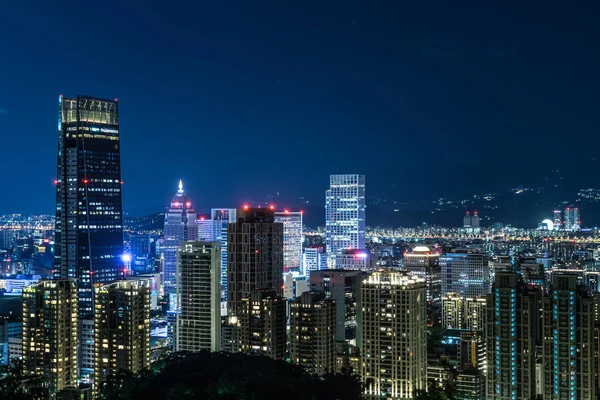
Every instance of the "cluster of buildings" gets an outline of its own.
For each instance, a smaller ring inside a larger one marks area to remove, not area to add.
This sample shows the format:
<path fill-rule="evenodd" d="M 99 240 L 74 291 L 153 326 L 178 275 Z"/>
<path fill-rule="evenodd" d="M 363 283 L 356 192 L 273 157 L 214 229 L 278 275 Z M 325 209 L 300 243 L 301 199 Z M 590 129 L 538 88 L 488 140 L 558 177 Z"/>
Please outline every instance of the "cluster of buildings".
<path fill-rule="evenodd" d="M 168 328 L 158 327 L 170 341 L 171 351 L 226 351 L 261 355 L 298 364 L 314 375 L 351 371 L 361 378 L 366 399 L 411 399 L 420 390 L 451 386 L 455 399 L 595 399 L 600 390 L 598 354 L 600 341 L 599 307 L 600 278 L 595 253 L 540 239 L 531 248 L 519 243 L 477 241 L 461 247 L 454 242 L 429 238 L 431 243 L 412 245 L 397 262 L 389 263 L 396 249 L 389 243 L 367 244 L 365 221 L 365 176 L 356 174 L 332 175 L 326 192 L 324 246 L 305 247 L 301 212 L 267 207 L 212 208 L 208 214 L 199 213 L 181 183 L 165 212 L 163 235 L 135 232 L 129 236 L 129 248 L 124 247 L 120 159 L 118 101 L 81 96 L 69 98 L 59 97 L 58 175 L 56 181 L 56 218 L 51 279 L 34 275 L 13 276 L 0 282 L 7 295 L 0 297 L 0 310 L 18 310 L 22 316 L 19 321 L 0 311 L 0 363 L 5 364 L 14 356 L 22 359 L 25 378 L 45 388 L 49 396 L 74 395 L 88 399 L 106 377 L 122 370 L 137 373 L 149 367 L 153 356 L 151 311 L 164 309 Z M 479 230 L 479 217 L 476 212 L 464 218 L 463 228 Z M 573 229 L 579 222 L 578 212 L 565 211 L 565 225 Z M 522 256 L 532 250 L 537 256 Z"/>

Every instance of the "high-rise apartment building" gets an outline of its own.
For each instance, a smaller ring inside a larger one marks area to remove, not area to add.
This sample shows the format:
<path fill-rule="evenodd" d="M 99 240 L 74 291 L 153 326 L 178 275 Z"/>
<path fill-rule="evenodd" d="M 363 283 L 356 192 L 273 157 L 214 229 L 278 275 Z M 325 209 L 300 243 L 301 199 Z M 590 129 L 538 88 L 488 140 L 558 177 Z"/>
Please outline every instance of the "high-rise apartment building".
<path fill-rule="evenodd" d="M 326 255 L 323 247 L 309 247 L 304 249 L 303 254 L 302 269 L 303 267 L 303 274 L 308 277 L 311 273 L 311 271 L 315 271 L 327 268 L 327 264 Z"/>
<path fill-rule="evenodd" d="M 303 228 L 302 218 L 303 214 L 302 211 L 293 211 L 286 210 L 282 211 L 276 211 L 274 214 L 274 220 L 283 224 L 283 250 L 284 272 L 301 272 L 302 260 Z"/>
<path fill-rule="evenodd" d="M 576 231 L 581 229 L 579 210 L 577 207 L 568 207 L 564 209 L 564 229 L 571 231 Z"/>
<path fill-rule="evenodd" d="M 94 339 L 95 352 L 94 369 L 94 380 L 96 387 L 109 375 L 113 375 L 122 370 L 137 373 L 150 366 L 150 293 L 148 280 L 128 280 L 126 281 L 118 281 L 95 288 Z"/>
<path fill-rule="evenodd" d="M 474 211 L 472 215 L 471 215 L 469 211 L 467 211 L 463 219 L 463 228 L 470 229 L 478 229 L 480 226 L 480 218 L 477 211 Z"/>
<path fill-rule="evenodd" d="M 175 351 L 196 351 L 206 350 L 216 352 L 221 350 L 221 270 L 220 266 L 221 256 L 220 242 L 199 242 L 184 242 L 181 247 L 178 265 L 178 296 L 180 303 L 175 332 Z"/>
<path fill-rule="evenodd" d="M 472 253 L 462 250 L 457 250 L 456 252 L 444 254 L 440 259 L 441 272 L 442 276 L 442 297 L 448 293 L 453 292 L 465 297 L 475 297 L 485 295 L 491 292 L 491 280 L 489 262 L 485 254 Z"/>
<path fill-rule="evenodd" d="M 451 292 L 442 297 L 442 327 L 445 329 L 461 329 L 463 320 L 463 297 L 456 293 Z"/>
<path fill-rule="evenodd" d="M 464 298 L 463 324 L 464 328 L 470 331 L 483 331 L 485 326 L 486 302 L 486 298 L 482 296 L 483 297 L 469 298 Z"/>
<path fill-rule="evenodd" d="M 552 274 L 552 289 L 549 296 L 543 298 L 543 332 L 544 398 L 550 400 L 567 400 L 576 399 L 587 400 L 596 399 L 596 371 L 597 343 L 595 339 L 595 300 L 587 287 L 578 285 L 577 276 L 564 274 Z"/>
<path fill-rule="evenodd" d="M 286 300 L 282 298 L 279 294 L 271 291 L 259 290 L 252 290 L 249 296 L 244 296 L 239 303 L 237 311 L 239 315 L 240 337 L 239 350 L 250 354 L 267 356 L 279 360 L 285 359 L 287 347 L 286 320 Z"/>
<path fill-rule="evenodd" d="M 486 339 L 487 365 L 487 399 L 494 400 L 535 399 L 536 387 L 535 381 L 536 349 L 536 344 L 535 340 L 537 327 L 539 320 L 539 304 L 540 296 L 539 289 L 531 289 L 523 284 L 519 275 L 512 272 L 497 272 L 491 293 L 487 295 L 485 331 Z"/>
<path fill-rule="evenodd" d="M 336 340 L 340 342 L 347 341 L 353 345 L 358 346 L 360 342 L 361 310 L 361 282 L 367 275 L 361 271 L 325 269 L 327 270 L 312 271 L 310 275 L 310 284 L 311 292 L 318 293 L 323 293 L 327 298 L 331 298 L 335 303 L 336 311 Z"/>
<path fill-rule="evenodd" d="M 121 180 L 119 114 L 117 101 L 84 96 L 69 98 L 59 96 L 58 135 L 58 148 L 56 190 L 55 263 L 55 279 L 74 279 L 78 280 L 79 300 L 78 310 L 81 317 L 93 314 L 93 285 L 107 283 L 117 279 L 123 264 L 121 258 L 123 254 L 123 228 Z"/>
<path fill-rule="evenodd" d="M 23 338 L 22 345 L 23 371 L 25 376 L 45 375 L 49 380 L 51 394 L 55 393 L 68 386 L 76 386 L 78 374 L 78 309 L 78 299 L 77 282 L 73 280 L 50 280 L 39 282 L 23 289 Z"/>
<path fill-rule="evenodd" d="M 333 300 L 326 298 L 324 294 L 317 294 L 306 292 L 291 303 L 290 318 L 290 362 L 303 366 L 310 374 L 324 375 L 335 371 L 336 339 L 336 330 L 335 305 Z"/>
<path fill-rule="evenodd" d="M 221 315 L 227 315 L 227 299 L 228 293 L 227 289 L 228 281 L 228 234 L 227 236 L 228 224 L 231 222 L 236 222 L 237 218 L 237 209 L 230 209 L 224 208 L 222 209 L 211 209 L 211 213 L 210 217 L 212 223 L 211 240 L 214 241 L 220 242 L 221 246 Z"/>
<path fill-rule="evenodd" d="M 228 299 L 227 306 L 229 315 L 238 316 L 242 298 L 249 298 L 253 290 L 265 290 L 281 296 L 283 292 L 283 224 L 274 221 L 274 211 L 267 208 L 245 208 L 237 210 L 237 222 L 228 224 Z"/>
<path fill-rule="evenodd" d="M 335 255 L 346 249 L 365 249 L 365 212 L 366 208 L 365 197 L 365 176 L 356 174 L 330 175 L 330 188 L 326 192 L 326 228 L 325 241 L 330 267 L 335 267 Z"/>
<path fill-rule="evenodd" d="M 380 271 L 372 274 L 362 282 L 362 325 L 361 354 L 361 375 L 364 386 L 365 399 L 412 399 L 416 390 L 427 388 L 427 316 L 426 283 L 421 278 L 399 271 Z"/>
<path fill-rule="evenodd" d="M 163 265 L 165 293 L 174 294 L 176 290 L 176 279 L 177 253 L 181 245 L 185 241 L 193 241 L 197 240 L 198 230 L 196 222 L 197 218 L 196 212 L 188 195 L 184 192 L 182 183 L 180 180 L 178 192 L 173 196 L 170 205 L 165 213 L 164 230 L 164 244 L 163 248 L 164 260 Z"/>
<path fill-rule="evenodd" d="M 403 259 L 404 269 L 414 274 L 419 276 L 425 280 L 427 284 L 427 301 L 431 304 L 439 304 L 441 296 L 441 270 L 439 264 L 439 255 L 436 251 L 432 251 L 429 247 L 423 246 L 416 246 L 410 253 L 406 253 Z"/>

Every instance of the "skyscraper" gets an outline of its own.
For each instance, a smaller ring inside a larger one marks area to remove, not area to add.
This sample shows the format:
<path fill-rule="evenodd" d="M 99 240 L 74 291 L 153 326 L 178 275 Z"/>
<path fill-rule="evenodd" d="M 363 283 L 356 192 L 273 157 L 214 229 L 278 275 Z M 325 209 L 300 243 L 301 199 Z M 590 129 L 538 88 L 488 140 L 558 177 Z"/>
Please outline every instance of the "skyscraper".
<path fill-rule="evenodd" d="M 535 397 L 536 388 L 535 381 L 535 375 L 536 327 L 539 320 L 539 293 L 523 284 L 518 274 L 511 272 L 497 272 L 492 291 L 487 297 L 485 330 L 487 359 L 487 399 L 498 400 L 530 399 Z"/>
<path fill-rule="evenodd" d="M 280 297 L 283 292 L 283 224 L 274 221 L 274 211 L 267 208 L 251 208 L 245 207 L 237 211 L 237 222 L 228 224 L 228 315 L 239 316 L 239 310 L 242 298 L 249 298 L 253 290 L 266 290 Z"/>
<path fill-rule="evenodd" d="M 304 275 L 308 277 L 312 273 L 310 272 L 327 268 L 327 262 L 323 247 L 310 247 L 304 249 L 303 256 L 302 266 Z"/>
<path fill-rule="evenodd" d="M 110 284 L 95 288 L 94 339 L 95 348 L 94 377 L 96 386 L 109 375 L 113 375 L 122 370 L 137 373 L 150 366 L 150 296 L 148 280 L 129 280 L 127 281 L 116 281 Z"/>
<path fill-rule="evenodd" d="M 553 212 L 553 217 L 554 229 L 557 230 L 562 229 L 562 211 L 559 209 L 555 209 Z"/>
<path fill-rule="evenodd" d="M 334 372 L 335 368 L 336 321 L 335 316 L 335 305 L 333 300 L 326 298 L 324 294 L 318 294 L 306 292 L 290 303 L 290 359 L 292 363 L 303 366 L 309 373 L 321 375 Z"/>
<path fill-rule="evenodd" d="M 227 232 L 229 223 L 237 222 L 237 210 L 224 208 L 222 209 L 211 209 L 210 219 L 212 223 L 211 240 L 214 241 L 220 242 L 221 246 L 221 315 L 227 315 L 228 277 L 228 237 Z"/>
<path fill-rule="evenodd" d="M 413 399 L 416 390 L 426 389 L 427 377 L 427 338 L 426 283 L 420 278 L 403 272 L 391 271 L 380 271 L 372 274 L 362 282 L 362 327 L 361 352 L 361 376 L 363 381 L 365 399 Z"/>
<path fill-rule="evenodd" d="M 457 250 L 456 252 L 444 254 L 440 259 L 441 272 L 442 276 L 442 297 L 451 291 L 465 297 L 476 297 L 490 293 L 491 287 L 491 280 L 489 264 L 488 260 L 485 254 L 472 253 L 462 250 Z"/>
<path fill-rule="evenodd" d="M 131 234 L 130 239 L 131 267 L 134 274 L 152 273 L 155 269 L 155 264 L 157 243 L 157 239 L 156 235 L 147 233 L 140 233 L 138 234 Z"/>
<path fill-rule="evenodd" d="M 578 399 L 587 400 L 596 399 L 596 378 L 595 363 L 597 348 L 597 343 L 594 338 L 595 334 L 595 302 L 594 298 L 585 286 L 578 286 L 577 275 L 553 274 L 552 279 L 552 289 L 550 295 L 544 298 L 542 319 L 543 323 L 543 342 L 544 388 L 545 399 L 554 400 L 563 400 Z"/>
<path fill-rule="evenodd" d="M 365 197 L 365 176 L 356 174 L 347 174 L 343 175 L 330 175 L 330 188 L 326 192 L 326 230 L 325 241 L 330 267 L 335 267 L 335 255 L 346 249 L 365 249 L 365 212 L 366 208 Z"/>
<path fill-rule="evenodd" d="M 208 242 L 212 241 L 212 220 L 205 215 L 198 216 L 197 222 L 198 232 L 197 240 L 204 241 Z"/>
<path fill-rule="evenodd" d="M 77 344 L 78 332 L 78 299 L 77 284 L 75 280 L 54 280 L 50 281 L 41 281 L 23 289 L 23 369 L 26 376 L 43 374 L 50 379 L 50 393 L 55 393 L 68 386 L 76 386 L 78 373 L 78 348 Z"/>
<path fill-rule="evenodd" d="M 325 296 L 334 300 L 336 308 L 336 340 L 341 342 L 347 341 L 356 346 L 358 346 L 360 342 L 361 291 L 361 284 L 366 274 L 361 271 L 351 270 L 338 270 L 324 269 L 326 270 L 312 271 L 310 275 L 310 286 L 312 292 L 325 294 Z"/>
<path fill-rule="evenodd" d="M 580 230 L 580 222 L 579 209 L 575 207 L 568 207 L 564 209 L 564 229 L 566 230 L 573 231 Z"/>
<path fill-rule="evenodd" d="M 220 242 L 199 242 L 184 242 L 181 247 L 178 265 L 178 297 L 180 301 L 180 312 L 177 316 L 177 323 L 175 331 L 175 351 L 197 351 L 206 350 L 214 352 L 221 350 L 221 290 L 220 286 L 221 274 L 220 262 L 221 258 Z"/>
<path fill-rule="evenodd" d="M 165 214 L 164 231 L 164 265 L 163 263 L 165 293 L 174 294 L 176 290 L 176 280 L 177 252 L 184 241 L 193 241 L 197 239 L 198 231 L 196 223 L 197 216 L 190 199 L 184 191 L 182 182 L 180 180 L 178 192 L 172 198 L 170 205 Z"/>
<path fill-rule="evenodd" d="M 283 248 L 284 272 L 301 272 L 302 252 L 303 236 L 302 211 L 294 212 L 287 210 L 282 211 L 276 211 L 274 215 L 275 221 L 283 224 Z"/>
<path fill-rule="evenodd" d="M 57 176 L 56 189 L 55 277 L 61 279 L 78 279 L 79 316 L 91 315 L 93 311 L 93 285 L 107 283 L 117 279 L 122 264 L 123 246 L 123 229 L 121 179 L 119 114 L 117 101 L 81 96 L 66 98 L 59 96 Z"/>
<path fill-rule="evenodd" d="M 413 274 L 417 275 L 426 280 L 427 286 L 427 299 L 428 303 L 432 304 L 434 303 L 439 304 L 441 295 L 441 270 L 439 264 L 439 255 L 436 251 L 432 251 L 429 247 L 423 246 L 415 246 L 411 252 L 405 254 L 403 260 L 405 269 Z"/>

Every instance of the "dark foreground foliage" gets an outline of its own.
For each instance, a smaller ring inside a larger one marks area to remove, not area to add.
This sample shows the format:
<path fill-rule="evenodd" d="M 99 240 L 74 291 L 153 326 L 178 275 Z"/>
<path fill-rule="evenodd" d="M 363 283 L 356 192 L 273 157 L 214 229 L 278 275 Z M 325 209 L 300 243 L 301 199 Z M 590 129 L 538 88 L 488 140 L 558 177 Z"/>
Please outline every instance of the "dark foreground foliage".
<path fill-rule="evenodd" d="M 256 400 L 263 399 L 310 400 L 357 400 L 361 398 L 361 388 L 357 379 L 350 375 L 329 375 L 322 377 L 308 375 L 302 368 L 282 361 L 276 361 L 266 357 L 252 356 L 239 353 L 234 354 L 201 352 L 202 353 L 183 353 L 175 354 L 155 366 L 156 372 L 146 371 L 137 376 L 127 373 L 122 373 L 108 378 L 100 385 L 99 394 L 101 399 L 110 400 L 138 400 L 157 399 L 180 400 L 195 399 L 218 400 Z"/>

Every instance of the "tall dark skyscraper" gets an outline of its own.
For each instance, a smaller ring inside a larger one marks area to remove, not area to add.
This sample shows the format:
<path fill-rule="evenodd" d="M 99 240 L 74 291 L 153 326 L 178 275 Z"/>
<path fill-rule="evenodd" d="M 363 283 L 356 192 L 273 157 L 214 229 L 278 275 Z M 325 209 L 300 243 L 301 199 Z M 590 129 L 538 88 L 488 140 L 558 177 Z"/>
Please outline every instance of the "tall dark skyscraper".
<path fill-rule="evenodd" d="M 123 243 L 123 229 L 121 179 L 119 117 L 117 100 L 108 100 L 85 96 L 70 98 L 59 96 L 57 179 L 56 184 L 56 213 L 55 278 L 76 279 L 78 283 L 79 316 L 91 315 L 93 311 L 93 284 L 99 283 L 103 284 L 116 280 L 122 265 Z"/>
<path fill-rule="evenodd" d="M 227 306 L 229 315 L 239 316 L 242 298 L 249 298 L 254 290 L 264 290 L 272 292 L 274 295 L 281 296 L 283 291 L 283 224 L 274 220 L 274 211 L 266 208 L 251 208 L 245 207 L 237 211 L 237 222 L 228 224 L 228 299 Z"/>

